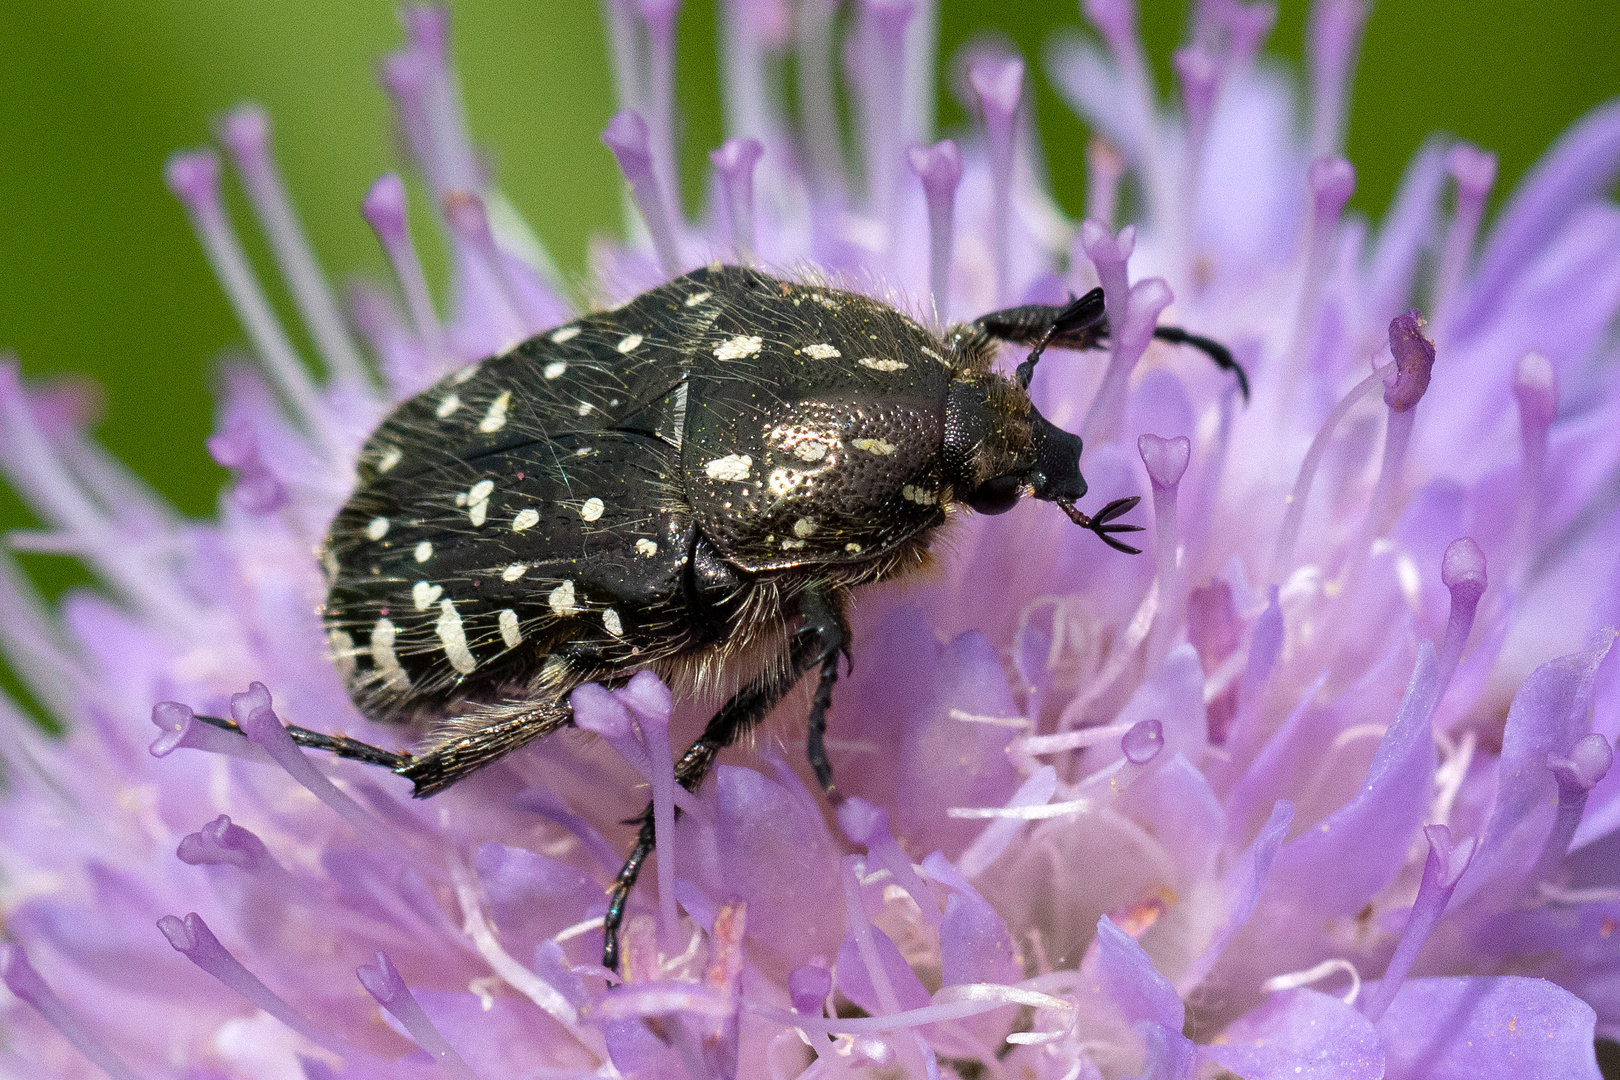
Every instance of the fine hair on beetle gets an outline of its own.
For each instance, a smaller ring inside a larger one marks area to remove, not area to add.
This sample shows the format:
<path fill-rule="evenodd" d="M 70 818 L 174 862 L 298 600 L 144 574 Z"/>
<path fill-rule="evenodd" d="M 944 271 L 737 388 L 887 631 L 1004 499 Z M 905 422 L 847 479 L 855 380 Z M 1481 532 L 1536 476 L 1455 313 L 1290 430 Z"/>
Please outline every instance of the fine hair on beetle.
<path fill-rule="evenodd" d="M 1050 503 L 1118 552 L 1138 552 L 1119 537 L 1142 528 L 1122 520 L 1139 499 L 1118 499 L 1086 514 L 1081 438 L 1048 422 L 1028 395 L 1035 367 L 1046 348 L 1103 349 L 1110 333 L 1101 288 L 1059 305 L 1020 305 L 945 328 L 913 317 L 874 281 L 851 283 L 809 272 L 782 278 L 755 268 L 712 264 L 642 293 L 616 308 L 584 315 L 452 374 L 396 407 L 371 435 L 359 457 L 357 487 L 332 523 L 320 555 L 329 586 L 323 612 L 331 655 L 357 708 L 373 721 L 403 725 L 417 738 L 411 752 L 396 752 L 295 726 L 287 730 L 300 744 L 391 768 L 425 798 L 574 720 L 567 696 L 587 682 L 618 686 L 651 669 L 682 698 L 722 702 L 675 766 L 676 781 L 696 792 L 720 751 L 742 739 L 812 674 L 806 758 L 830 801 L 840 800 L 824 736 L 841 664 L 852 654 L 848 615 L 853 596 L 868 585 L 913 577 L 929 565 L 949 520 L 966 512 L 1002 514 L 1026 498 Z M 649 809 L 614 887 L 604 925 L 604 966 L 616 969 L 623 905 L 656 839 Z M 1159 327 L 1157 338 L 1203 351 L 1247 393 L 1247 377 L 1222 345 L 1176 327 Z M 1029 348 L 1009 377 L 994 368 L 1002 344 Z"/>

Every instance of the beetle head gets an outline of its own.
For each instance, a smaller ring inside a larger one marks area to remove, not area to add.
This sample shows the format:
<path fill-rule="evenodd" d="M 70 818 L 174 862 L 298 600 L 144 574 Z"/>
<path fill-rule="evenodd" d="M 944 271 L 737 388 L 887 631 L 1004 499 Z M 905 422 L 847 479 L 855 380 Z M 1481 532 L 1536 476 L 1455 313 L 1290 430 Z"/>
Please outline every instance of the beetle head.
<path fill-rule="evenodd" d="M 1082 439 L 1052 424 L 1033 406 L 1024 388 L 996 373 L 986 372 L 952 380 L 947 397 L 944 450 L 946 474 L 958 501 L 985 515 L 1008 512 L 1024 494 L 1058 505 L 1072 521 L 1092 531 L 1115 549 L 1134 553 L 1138 550 L 1113 538 L 1113 534 L 1141 529 L 1116 520 L 1137 504 L 1137 497 L 1112 501 L 1093 517 L 1080 512 L 1074 504 L 1088 492 L 1080 467 Z"/>
<path fill-rule="evenodd" d="M 1008 379 L 992 372 L 952 380 L 947 399 L 945 434 L 946 472 L 958 499 L 980 513 L 995 514 L 1007 511 L 1024 495 L 1055 502 L 1071 502 L 1083 496 L 1088 488 L 1080 472 L 1081 439 L 1052 424 L 1030 404 L 1027 394 Z"/>

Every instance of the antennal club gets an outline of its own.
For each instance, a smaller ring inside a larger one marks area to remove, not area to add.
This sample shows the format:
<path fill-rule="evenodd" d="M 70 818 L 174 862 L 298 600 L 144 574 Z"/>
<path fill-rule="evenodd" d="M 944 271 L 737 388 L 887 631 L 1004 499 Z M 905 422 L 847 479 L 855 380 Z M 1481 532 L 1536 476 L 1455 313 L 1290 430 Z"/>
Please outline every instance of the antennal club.
<path fill-rule="evenodd" d="M 1142 526 L 1116 520 L 1133 509 L 1140 502 L 1140 495 L 1114 500 L 1105 505 L 1097 514 L 1088 516 L 1070 502 L 1058 500 L 1057 504 L 1073 522 L 1094 533 L 1111 548 L 1127 554 L 1140 554 L 1141 550 L 1114 538 L 1115 534 L 1143 531 Z"/>

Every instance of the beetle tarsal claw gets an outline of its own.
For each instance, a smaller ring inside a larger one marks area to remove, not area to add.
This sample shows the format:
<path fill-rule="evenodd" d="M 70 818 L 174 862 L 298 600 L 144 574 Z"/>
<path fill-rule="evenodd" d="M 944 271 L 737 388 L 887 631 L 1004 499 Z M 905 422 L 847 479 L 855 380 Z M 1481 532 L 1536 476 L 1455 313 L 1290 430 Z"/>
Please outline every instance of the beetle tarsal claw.
<path fill-rule="evenodd" d="M 1142 550 L 1114 539 L 1114 534 L 1144 531 L 1142 526 L 1116 520 L 1134 508 L 1140 500 L 1140 495 L 1110 501 L 1095 515 L 1087 515 L 1069 502 L 1056 503 L 1072 521 L 1092 532 L 1111 548 L 1129 554 L 1139 554 Z"/>

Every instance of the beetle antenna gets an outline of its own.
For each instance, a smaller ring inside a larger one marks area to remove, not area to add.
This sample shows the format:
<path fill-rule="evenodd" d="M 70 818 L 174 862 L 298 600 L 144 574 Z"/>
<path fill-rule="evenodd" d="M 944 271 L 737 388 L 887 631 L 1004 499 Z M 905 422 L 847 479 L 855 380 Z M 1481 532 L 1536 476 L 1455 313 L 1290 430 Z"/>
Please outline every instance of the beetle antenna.
<path fill-rule="evenodd" d="M 1067 305 L 1061 309 L 1023 362 L 1015 369 L 1015 378 L 1021 389 L 1029 390 L 1036 364 L 1052 340 L 1061 333 L 1074 329 L 1074 324 L 1089 309 L 1089 298 L 1077 298 L 1071 291 Z"/>
<path fill-rule="evenodd" d="M 1142 526 L 1116 520 L 1134 508 L 1140 500 L 1140 495 L 1114 500 L 1105 505 L 1097 514 L 1088 516 L 1068 501 L 1058 501 L 1057 504 L 1074 523 L 1093 532 L 1111 548 L 1129 554 L 1140 554 L 1141 550 L 1114 538 L 1114 534 L 1144 531 Z"/>

